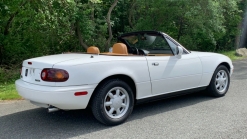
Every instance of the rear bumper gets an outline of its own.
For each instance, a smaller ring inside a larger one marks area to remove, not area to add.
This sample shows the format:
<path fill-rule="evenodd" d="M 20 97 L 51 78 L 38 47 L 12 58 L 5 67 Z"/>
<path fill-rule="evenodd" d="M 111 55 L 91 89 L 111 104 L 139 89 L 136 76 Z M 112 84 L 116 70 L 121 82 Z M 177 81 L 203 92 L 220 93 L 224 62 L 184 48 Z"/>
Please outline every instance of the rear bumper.
<path fill-rule="evenodd" d="M 78 86 L 58 87 L 43 86 L 39 85 L 32 84 L 25 82 L 20 79 L 15 82 L 15 83 L 17 91 L 22 97 L 26 99 L 31 101 L 32 103 L 42 107 L 46 107 L 47 105 L 51 105 L 56 107 L 60 109 L 68 110 L 73 109 L 85 109 L 87 106 L 89 102 L 91 96 L 93 92 L 97 85 L 98 84 L 90 85 Z M 87 91 L 88 93 L 87 95 L 77 96 L 74 95 L 75 92 L 81 92 L 83 91 Z"/>

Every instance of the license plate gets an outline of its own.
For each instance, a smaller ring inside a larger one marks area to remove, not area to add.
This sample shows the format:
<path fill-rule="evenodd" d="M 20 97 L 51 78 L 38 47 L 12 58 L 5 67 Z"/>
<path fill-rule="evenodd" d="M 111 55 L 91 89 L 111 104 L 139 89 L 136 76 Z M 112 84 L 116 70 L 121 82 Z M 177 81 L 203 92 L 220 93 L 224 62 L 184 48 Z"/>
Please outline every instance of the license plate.
<path fill-rule="evenodd" d="M 28 69 L 26 69 L 25 72 L 25 76 L 29 75 L 28 74 Z"/>

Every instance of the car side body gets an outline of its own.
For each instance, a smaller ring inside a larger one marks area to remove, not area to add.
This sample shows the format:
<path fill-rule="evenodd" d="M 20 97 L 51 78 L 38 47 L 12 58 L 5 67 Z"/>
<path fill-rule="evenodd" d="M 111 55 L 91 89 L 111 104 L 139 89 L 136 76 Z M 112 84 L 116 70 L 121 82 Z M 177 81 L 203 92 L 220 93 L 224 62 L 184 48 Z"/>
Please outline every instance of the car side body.
<path fill-rule="evenodd" d="M 177 47 L 182 48 L 185 54 L 163 55 L 159 56 L 147 55 L 128 55 L 94 54 L 83 54 L 73 53 L 53 55 L 34 58 L 23 61 L 21 79 L 16 81 L 16 87 L 19 94 L 24 98 L 31 101 L 35 105 L 46 108 L 53 107 L 64 110 L 84 109 L 88 107 L 92 100 L 92 99 L 99 89 L 107 80 L 114 79 L 118 79 L 126 83 L 130 87 L 133 92 L 134 99 L 134 103 L 139 103 L 150 100 L 154 98 L 168 97 L 176 94 L 198 89 L 205 89 L 209 86 L 216 69 L 221 65 L 227 68 L 230 76 L 233 71 L 233 66 L 231 60 L 227 57 L 223 55 L 215 53 L 188 51 L 181 45 L 166 34 L 158 32 L 159 33 L 166 36 L 178 45 Z M 67 81 L 61 82 L 51 82 L 43 81 L 41 77 L 43 68 L 62 69 L 69 73 L 69 77 Z M 128 36 L 131 34 L 126 34 L 122 36 Z M 117 105 L 117 101 L 113 103 Z M 108 122 L 102 122 L 106 124 Z"/>

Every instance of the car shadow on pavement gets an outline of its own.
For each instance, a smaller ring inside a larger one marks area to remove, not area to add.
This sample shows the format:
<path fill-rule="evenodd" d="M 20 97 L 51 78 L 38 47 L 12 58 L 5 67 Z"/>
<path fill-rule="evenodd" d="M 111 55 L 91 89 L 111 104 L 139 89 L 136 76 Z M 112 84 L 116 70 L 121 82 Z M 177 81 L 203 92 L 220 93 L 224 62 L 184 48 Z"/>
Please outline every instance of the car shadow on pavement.
<path fill-rule="evenodd" d="M 38 109 L 33 109 L 19 112 L 4 116 L 0 117 L 0 137 L 3 138 L 66 138 L 75 137 L 87 134 L 101 130 L 104 130 L 108 128 L 113 128 L 115 127 L 106 126 L 99 123 L 93 116 L 90 110 L 61 111 L 54 112 L 49 114 L 46 109 L 40 108 L 36 108 Z M 190 106 L 195 104 L 214 99 L 214 98 L 208 96 L 203 93 L 199 92 L 193 94 L 172 98 L 162 100 L 143 104 L 135 106 L 133 112 L 127 121 L 123 124 L 118 126 L 124 126 L 124 124 L 128 124 L 132 121 L 138 120 L 146 117 L 158 114 L 163 113 L 177 109 Z"/>

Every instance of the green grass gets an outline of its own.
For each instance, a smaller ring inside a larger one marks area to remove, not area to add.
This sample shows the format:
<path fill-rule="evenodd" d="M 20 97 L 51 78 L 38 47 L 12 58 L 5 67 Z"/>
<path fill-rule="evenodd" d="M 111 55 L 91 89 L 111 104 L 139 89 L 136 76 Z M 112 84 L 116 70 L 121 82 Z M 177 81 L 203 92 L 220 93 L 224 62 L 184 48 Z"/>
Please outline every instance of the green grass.
<path fill-rule="evenodd" d="M 0 68 L 0 101 L 3 100 L 12 100 L 21 99 L 21 96 L 19 96 L 16 90 L 14 82 L 15 82 L 15 80 L 20 78 L 20 72 L 19 68 L 13 67 L 8 69 L 4 68 Z"/>
<path fill-rule="evenodd" d="M 220 53 L 229 57 L 232 61 L 236 60 L 240 60 L 245 58 L 247 57 L 243 57 L 237 56 L 235 54 L 235 50 L 231 50 L 233 51 L 221 51 L 217 53 Z"/>
<path fill-rule="evenodd" d="M 12 100 L 21 99 L 21 96 L 19 96 L 16 90 L 15 85 L 14 83 L 8 83 L 4 84 L 0 84 L 0 100 Z"/>

